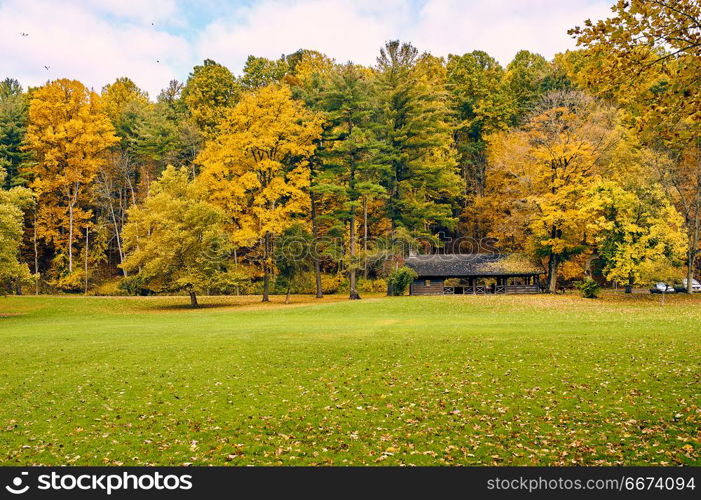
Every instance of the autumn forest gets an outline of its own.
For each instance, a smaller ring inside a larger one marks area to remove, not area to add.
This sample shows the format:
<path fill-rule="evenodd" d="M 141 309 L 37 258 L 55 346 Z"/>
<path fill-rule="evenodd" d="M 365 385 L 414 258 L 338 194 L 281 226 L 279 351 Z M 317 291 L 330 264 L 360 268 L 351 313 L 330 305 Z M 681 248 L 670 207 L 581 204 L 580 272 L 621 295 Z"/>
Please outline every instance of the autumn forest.
<path fill-rule="evenodd" d="M 549 59 L 523 49 L 504 67 L 484 49 L 439 58 L 403 41 L 387 41 L 372 67 L 337 61 L 316 50 L 297 50 L 274 60 L 250 55 L 241 75 L 210 59 L 193 68 L 186 82 L 173 81 L 156 96 L 148 96 L 126 75 L 97 91 L 67 77 L 28 89 L 9 75 L 0 85 L 0 286 L 5 294 L 53 293 L 124 294 L 188 293 L 196 306 L 198 294 L 257 294 L 342 292 L 358 299 L 364 291 L 385 292 L 410 248 L 420 252 L 494 251 L 524 254 L 542 266 L 548 292 L 588 278 L 603 285 L 646 286 L 655 281 L 690 284 L 698 276 L 701 221 L 701 7 L 695 0 L 653 1 L 616 2 L 609 19 L 570 29 L 579 47 Z"/>

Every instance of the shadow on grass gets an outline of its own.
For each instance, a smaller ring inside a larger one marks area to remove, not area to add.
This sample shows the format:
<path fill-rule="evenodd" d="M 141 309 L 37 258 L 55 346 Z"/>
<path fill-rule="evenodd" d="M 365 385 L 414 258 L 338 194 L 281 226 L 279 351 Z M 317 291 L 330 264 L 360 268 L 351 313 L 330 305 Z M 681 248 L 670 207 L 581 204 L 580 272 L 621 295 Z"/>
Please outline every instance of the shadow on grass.
<path fill-rule="evenodd" d="M 169 303 L 163 304 L 149 304 L 147 309 L 154 311 L 192 311 L 216 309 L 253 309 L 273 307 L 282 307 L 308 305 L 312 304 L 312 301 L 302 300 L 292 300 L 286 305 L 284 299 L 275 297 L 269 302 L 262 302 L 259 298 L 249 296 L 248 301 L 246 298 L 230 299 L 218 299 L 211 298 L 204 302 L 200 302 L 198 306 L 194 307 L 188 302 Z"/>
<path fill-rule="evenodd" d="M 250 304 L 215 303 L 209 303 L 201 304 L 196 307 L 194 307 L 189 304 L 184 303 L 182 304 L 154 305 L 149 307 L 148 309 L 155 310 L 161 310 L 166 311 L 171 310 L 176 311 L 189 310 L 194 311 L 208 309 L 219 309 L 237 307 L 245 306 Z"/>

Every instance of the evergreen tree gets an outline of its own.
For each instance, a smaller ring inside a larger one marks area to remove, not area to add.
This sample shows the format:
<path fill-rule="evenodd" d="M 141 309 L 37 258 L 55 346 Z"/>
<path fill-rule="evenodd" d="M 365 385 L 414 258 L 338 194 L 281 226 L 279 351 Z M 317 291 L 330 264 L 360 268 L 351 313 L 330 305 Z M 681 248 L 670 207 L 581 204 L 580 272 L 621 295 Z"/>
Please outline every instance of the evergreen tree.
<path fill-rule="evenodd" d="M 0 168 L 4 169 L 5 173 L 3 187 L 8 188 L 26 183 L 20 174 L 22 165 L 29 159 L 29 153 L 23 150 L 22 146 L 26 132 L 27 122 L 27 99 L 18 81 L 8 78 L 0 83 Z"/>
<path fill-rule="evenodd" d="M 456 160 L 452 142 L 447 93 L 430 76 L 420 71 L 418 66 L 419 56 L 417 49 L 409 44 L 391 40 L 381 51 L 377 61 L 377 108 L 382 146 L 381 159 L 388 167 L 388 173 L 382 181 L 388 192 L 387 212 L 393 227 L 403 226 L 416 233 L 428 234 L 437 228 L 454 225 L 451 202 L 460 184 L 456 171 Z"/>
<path fill-rule="evenodd" d="M 289 82 L 292 93 L 295 98 L 303 101 L 307 107 L 320 113 L 324 112 L 323 94 L 336 67 L 331 59 L 321 53 L 314 51 L 300 50 L 287 57 L 291 73 L 285 76 L 285 80 Z M 311 224 L 311 231 L 315 244 L 315 250 L 312 254 L 315 278 L 316 298 L 323 298 L 322 281 L 321 277 L 322 255 L 325 249 L 321 243 L 323 233 L 328 232 L 328 224 L 322 224 L 323 220 L 330 221 L 333 228 L 333 215 L 326 217 L 329 207 L 323 207 L 323 193 L 325 189 L 319 186 L 324 171 L 323 158 L 327 142 L 328 129 L 332 127 L 331 123 L 325 120 L 322 124 L 322 133 L 316 141 L 316 148 L 308 159 L 310 177 L 309 196 L 310 205 L 309 210 L 309 217 Z"/>
<path fill-rule="evenodd" d="M 322 95 L 321 103 L 329 121 L 329 125 L 326 129 L 325 138 L 328 144 L 323 151 L 324 169 L 318 191 L 334 193 L 343 202 L 336 216 L 348 225 L 349 237 L 348 243 L 350 295 L 350 299 L 359 299 L 356 284 L 358 245 L 357 222 L 361 199 L 365 193 L 382 189 L 378 183 L 384 166 L 377 163 L 377 153 L 379 149 L 376 126 L 372 121 L 373 104 L 370 81 L 361 69 L 351 64 L 347 64 L 339 69 L 332 77 L 328 87 Z"/>
<path fill-rule="evenodd" d="M 451 99 L 451 106 L 455 114 L 454 137 L 461 170 L 463 174 L 466 200 L 471 196 L 482 194 L 485 186 L 486 166 L 486 134 L 506 128 L 509 119 L 513 112 L 513 107 L 503 83 L 504 77 L 504 70 L 498 62 L 486 53 L 481 51 L 475 51 L 461 56 L 450 55 L 447 64 L 447 85 Z"/>

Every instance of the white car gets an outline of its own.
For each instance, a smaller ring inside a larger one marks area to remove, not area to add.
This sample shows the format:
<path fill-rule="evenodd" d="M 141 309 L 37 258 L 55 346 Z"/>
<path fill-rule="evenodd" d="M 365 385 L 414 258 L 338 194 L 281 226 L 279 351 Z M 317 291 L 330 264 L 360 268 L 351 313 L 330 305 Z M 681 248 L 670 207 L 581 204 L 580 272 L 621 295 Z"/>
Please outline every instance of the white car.
<path fill-rule="evenodd" d="M 675 288 L 663 282 L 659 282 L 652 288 L 650 290 L 651 293 L 675 293 Z"/>
<path fill-rule="evenodd" d="M 692 292 L 697 293 L 701 292 L 701 285 L 697 280 L 693 279 L 692 280 Z M 683 279 L 682 281 L 682 285 L 677 287 L 676 286 L 676 291 L 681 292 L 686 292 L 687 290 L 687 279 Z"/>

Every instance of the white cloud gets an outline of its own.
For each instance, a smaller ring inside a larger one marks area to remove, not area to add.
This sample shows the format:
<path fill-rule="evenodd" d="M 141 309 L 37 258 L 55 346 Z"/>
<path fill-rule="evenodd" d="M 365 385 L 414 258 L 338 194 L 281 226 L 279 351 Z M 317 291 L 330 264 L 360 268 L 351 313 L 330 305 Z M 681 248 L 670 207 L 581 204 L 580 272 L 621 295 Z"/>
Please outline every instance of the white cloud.
<path fill-rule="evenodd" d="M 526 49 L 551 59 L 557 53 L 575 47 L 575 42 L 567 33 L 568 29 L 581 24 L 586 18 L 600 19 L 610 13 L 610 0 L 530 0 L 526 1 L 502 0 L 479 1 L 441 0 L 428 0 L 422 7 L 417 24 L 406 32 L 408 36 L 419 48 L 427 47 L 435 55 L 460 54 L 474 50 L 484 50 L 503 64 L 507 64 L 519 50 Z"/>
<path fill-rule="evenodd" d="M 407 19 L 409 11 L 407 2 L 352 2 L 348 0 L 303 0 L 294 2 L 281 0 L 265 0 L 251 6 L 234 9 L 229 15 L 213 22 L 199 35 L 196 49 L 200 59 L 211 58 L 240 71 L 247 56 L 251 54 L 268 57 L 278 57 L 284 53 L 290 53 L 302 48 L 319 50 L 343 62 L 350 60 L 360 63 L 372 64 L 380 46 L 400 30 L 402 21 Z"/>
<path fill-rule="evenodd" d="M 77 79 L 99 91 L 103 85 L 121 76 L 128 76 L 153 96 L 173 78 L 181 78 L 188 70 L 191 64 L 190 46 L 186 40 L 157 29 L 143 19 L 132 18 L 132 11 L 115 7 L 117 2 L 102 1 L 88 8 L 76 2 L 59 3 L 45 0 L 26 1 L 11 0 L 0 5 L 0 53 L 4 54 L 0 62 L 0 77 L 11 76 L 19 79 L 23 85 L 40 85 L 51 79 L 64 78 Z M 105 18 L 106 11 L 115 16 L 127 16 L 122 19 Z M 20 36 L 23 31 L 29 36 Z"/>
<path fill-rule="evenodd" d="M 410 2 L 397 0 L 385 1 L 357 0 L 262 0 L 247 7 L 232 9 L 208 26 L 198 37 L 195 50 L 200 59 L 211 58 L 239 72 L 248 54 L 273 57 L 302 48 L 317 49 L 342 62 L 351 59 L 362 64 L 373 64 L 381 46 L 390 38 L 410 41 L 421 50 L 446 57 L 449 53 L 460 54 L 479 49 L 487 52 L 506 65 L 520 49 L 527 49 L 550 58 L 556 53 L 574 47 L 575 43 L 566 33 L 567 29 L 589 18 L 599 19 L 609 13 L 610 0 L 493 0 L 487 1 L 427 0 L 412 9 Z"/>
<path fill-rule="evenodd" d="M 78 79 L 97 90 L 119 76 L 128 76 L 153 96 L 173 78 L 185 79 L 193 65 L 206 58 L 214 59 L 239 73 L 248 54 L 274 58 L 301 48 L 317 49 L 342 62 L 349 60 L 364 64 L 373 64 L 381 46 L 389 39 L 409 40 L 420 49 L 442 56 L 482 49 L 506 64 L 520 48 L 551 56 L 574 45 L 565 30 L 589 18 L 600 18 L 609 14 L 610 0 L 487 0 L 261 0 L 249 2 L 214 0 L 187 3 L 183 0 L 63 0 L 0 0 L 0 77 L 15 76 L 25 85 L 39 85 L 50 79 L 65 77 Z M 20 32 L 30 33 L 26 38 Z"/>
<path fill-rule="evenodd" d="M 149 25 L 152 23 L 164 23 L 175 19 L 178 12 L 177 4 L 176 0 L 92 0 L 87 3 L 78 1 L 77 3 L 86 5 L 86 7 L 98 12 L 128 19 L 136 20 Z"/>

